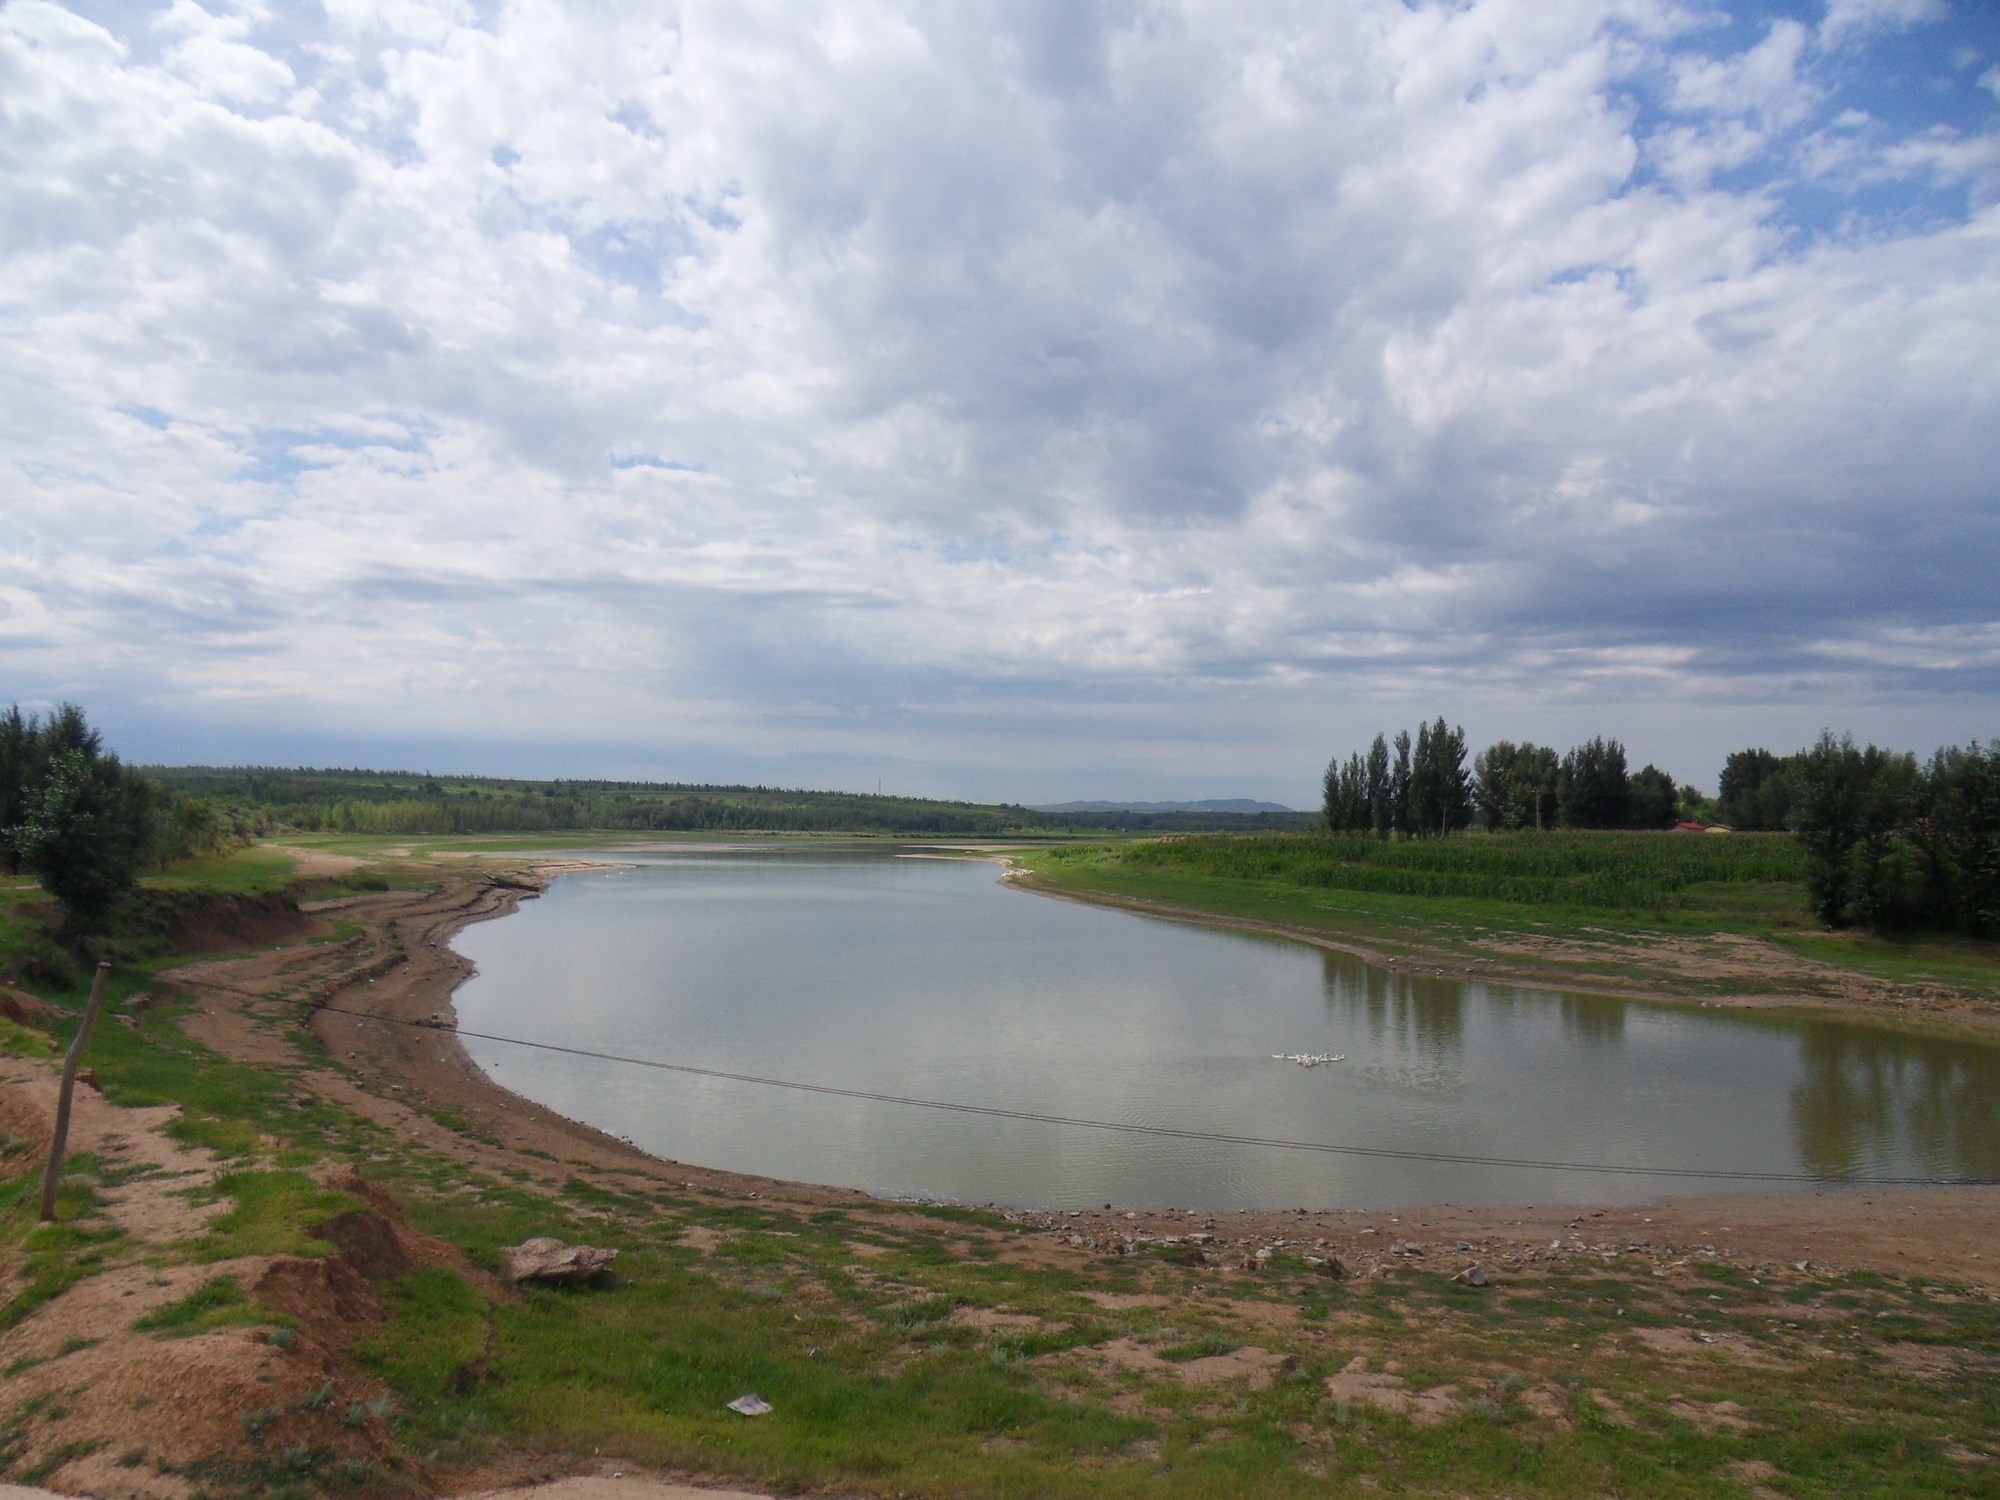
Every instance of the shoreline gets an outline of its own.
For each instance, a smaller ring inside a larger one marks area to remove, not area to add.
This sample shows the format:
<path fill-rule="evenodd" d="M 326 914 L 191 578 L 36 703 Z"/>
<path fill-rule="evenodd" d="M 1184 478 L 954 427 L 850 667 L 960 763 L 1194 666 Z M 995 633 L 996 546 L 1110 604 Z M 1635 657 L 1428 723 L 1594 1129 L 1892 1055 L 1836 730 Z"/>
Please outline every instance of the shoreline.
<path fill-rule="evenodd" d="M 1386 972 L 1423 975 L 1457 981 L 1543 990 L 1549 993 L 1674 1007 L 1756 1011 L 1843 1020 L 1921 1037 L 2000 1044 L 2000 1007 L 1958 998 L 1934 1012 L 1918 1013 L 1851 996 L 1829 996 L 1800 993 L 1692 995 L 1603 976 L 1586 982 L 1527 964 L 1480 967 L 1453 955 L 1421 950 L 1402 958 L 1357 941 L 1338 938 L 1296 924 L 1218 912 L 1146 898 L 1062 886 L 1002 855 L 1003 883 L 1024 893 L 1154 919 L 1294 942 L 1355 957 Z M 1795 957 L 1792 964 L 1802 972 L 1818 967 L 1813 961 Z"/>
<path fill-rule="evenodd" d="M 1431 1205 L 1368 1209 L 966 1211 L 678 1164 L 536 1105 L 481 1072 L 447 1023 L 470 962 L 448 946 L 453 932 L 515 912 L 560 870 L 518 859 L 411 869 L 437 886 L 350 895 L 291 916 L 273 947 L 217 953 L 156 972 L 169 1012 L 116 1016 L 141 1036 L 108 1052 L 107 1093 L 79 1092 L 74 1224 L 108 1259 L 72 1267 L 63 1243 L 11 1270 L 23 1315 L 0 1338 L 18 1399 L 6 1468 L 59 1491 L 140 1500 L 261 1492 L 308 1469 L 382 1479 L 359 1492 L 520 1496 L 520 1500 L 698 1500 L 705 1484 L 764 1494 L 1321 1494 L 1335 1487 L 1498 1494 L 1575 1488 L 1675 1492 L 1693 1475 L 1969 1494 L 2000 1455 L 1980 1394 L 1999 1372 L 1998 1186 L 1679 1196 L 1639 1204 Z M 548 1235 L 624 1257 L 590 1291 L 538 1291 L 505 1284 L 506 1246 Z M 57 1083 L 51 1045 L 9 1062 L 0 1118 L 25 1141 L 47 1138 Z M 726 1403 L 759 1391 L 776 1414 L 745 1428 Z M 218 1089 L 195 1086 L 186 1070 L 213 1067 Z M 232 1283 L 247 1301 L 204 1311 Z"/>
<path fill-rule="evenodd" d="M 1989 1225 L 2000 1220 L 2000 1184 L 1871 1187 L 1864 1184 L 1797 1191 L 1667 1195 L 1641 1203 L 1429 1204 L 1369 1208 L 1310 1206 L 1241 1210 L 996 1208 L 989 1211 L 1013 1223 L 1045 1231 L 1068 1249 L 1094 1254 L 1206 1235 L 1232 1249 L 1295 1241 L 1304 1231 L 1363 1268 L 1386 1265 L 1391 1239 L 1413 1229 L 1466 1242 L 1490 1257 L 1547 1256 L 1551 1240 L 1566 1245 L 1582 1228 L 1602 1232 L 1573 1253 L 1622 1254 L 1633 1239 L 1657 1240 L 1663 1255 L 1682 1245 L 1765 1261 L 1889 1267 L 2000 1289 L 2000 1251 L 1991 1251 Z M 384 970 L 375 965 L 330 988 L 313 1010 L 312 1029 L 335 1058 L 343 1051 L 370 1064 L 374 1088 L 357 1082 L 348 1106 L 374 1101 L 364 1112 L 489 1164 L 504 1160 L 546 1176 L 550 1167 L 585 1166 L 648 1178 L 717 1196 L 818 1208 L 856 1203 L 921 1212 L 926 1203 L 877 1197 L 861 1190 L 743 1174 L 664 1158 L 517 1094 L 480 1069 L 456 1037 L 451 999 L 472 965 L 448 946 L 451 935 L 475 923 L 510 915 L 560 874 L 598 866 L 589 862 L 535 863 L 452 881 L 431 896 L 354 897 L 325 909 L 374 907 L 399 933 L 404 957 Z M 408 1024 L 443 1018 L 445 1025 L 376 1025 L 326 1010 L 328 1004 Z M 454 1129 L 436 1122 L 440 1110 L 462 1122 Z"/>

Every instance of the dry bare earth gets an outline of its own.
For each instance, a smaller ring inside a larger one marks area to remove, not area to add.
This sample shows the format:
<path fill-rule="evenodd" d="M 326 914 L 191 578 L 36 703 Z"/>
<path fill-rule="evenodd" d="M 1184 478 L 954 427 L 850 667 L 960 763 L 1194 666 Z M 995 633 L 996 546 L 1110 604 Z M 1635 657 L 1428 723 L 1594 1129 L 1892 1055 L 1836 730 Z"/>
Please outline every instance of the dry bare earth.
<path fill-rule="evenodd" d="M 108 1223 L 122 1231 L 102 1272 L 86 1277 L 0 1336 L 0 1370 L 6 1370 L 6 1419 L 17 1467 L 69 1492 L 128 1497 L 181 1497 L 197 1488 L 184 1472 L 231 1459 L 250 1460 L 243 1413 L 273 1412 L 265 1438 L 276 1445 L 310 1444 L 350 1459 L 376 1459 L 387 1451 L 387 1434 L 379 1415 L 343 1424 L 340 1414 L 381 1394 L 380 1385 L 355 1374 L 346 1357 L 355 1329 L 382 1316 L 368 1280 L 450 1254 L 441 1245 L 402 1245 L 402 1231 L 385 1219 L 335 1227 L 362 1248 L 329 1259 L 266 1255 L 190 1262 L 185 1249 L 226 1205 L 209 1194 L 219 1163 L 207 1149 L 182 1145 L 165 1132 L 177 1108 L 120 1109 L 80 1086 L 72 1119 L 70 1149 L 78 1157 L 95 1156 L 106 1179 L 117 1181 L 82 1227 Z M 287 1351 L 273 1346 L 267 1328 L 237 1324 L 164 1339 L 133 1325 L 220 1277 L 229 1277 L 257 1303 L 297 1320 Z M 57 1093 L 53 1067 L 39 1061 L 10 1059 L 0 1070 L 7 1117 L 38 1153 L 46 1148 Z"/>

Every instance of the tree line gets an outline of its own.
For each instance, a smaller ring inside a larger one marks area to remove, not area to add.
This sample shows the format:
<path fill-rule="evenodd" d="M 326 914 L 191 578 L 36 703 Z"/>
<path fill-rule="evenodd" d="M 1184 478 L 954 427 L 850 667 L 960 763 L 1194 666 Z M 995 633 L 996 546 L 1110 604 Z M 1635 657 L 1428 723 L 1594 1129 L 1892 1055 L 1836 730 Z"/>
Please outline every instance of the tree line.
<path fill-rule="evenodd" d="M 1478 753 L 1468 768 L 1466 732 L 1439 719 L 1419 726 L 1417 734 L 1376 735 L 1368 750 L 1330 761 L 1324 776 L 1324 822 L 1336 833 L 1373 833 L 1377 838 L 1443 836 L 1477 825 L 1488 829 L 1645 829 L 1673 827 L 1685 797 L 1698 797 L 1693 788 L 1681 789 L 1669 774 L 1650 764 L 1629 773 L 1625 749 L 1616 739 L 1595 738 L 1560 755 L 1551 747 L 1501 740 Z"/>
<path fill-rule="evenodd" d="M 32 873 L 49 893 L 62 902 L 75 931 L 94 931 L 147 865 L 213 851 L 233 840 L 234 831 L 216 806 L 161 784 L 120 763 L 77 705 L 63 703 L 45 717 L 13 706 L 0 715 L 0 864 L 11 874 Z"/>
<path fill-rule="evenodd" d="M 1926 761 L 1824 731 L 1812 748 L 1782 759 L 1761 751 L 1739 752 L 1725 766 L 1726 790 L 1761 816 L 1779 808 L 1806 853 L 1808 897 L 1815 915 L 1832 927 L 1858 925 L 1885 931 L 1933 927 L 1979 937 L 2000 936 L 2000 740 L 1939 749 Z"/>
<path fill-rule="evenodd" d="M 1377 735 L 1367 751 L 1332 760 L 1324 775 L 1324 823 L 1334 833 L 1372 833 L 1376 838 L 1442 836 L 1477 825 L 1489 831 L 1524 829 L 1664 829 L 1691 815 L 1740 832 L 1793 833 L 1803 856 L 1808 903 L 1815 916 L 1831 927 L 1861 926 L 1881 931 L 1933 928 L 1980 937 L 2000 936 L 2000 740 L 1939 749 L 1926 760 L 1824 731 L 1814 745 L 1787 757 L 1756 747 L 1729 754 L 1712 801 L 1651 764 L 1629 773 L 1625 749 L 1616 739 L 1595 738 L 1562 754 L 1538 744 L 1498 740 L 1467 763 L 1465 733 L 1439 718 L 1415 734 Z"/>
<path fill-rule="evenodd" d="M 1015 804 L 982 804 L 888 794 L 696 783 L 567 779 L 548 781 L 339 768 L 147 767 L 154 778 L 211 801 L 242 824 L 260 830 L 350 834 L 423 835 L 612 831 L 636 834 L 688 832 L 794 832 L 916 836 L 1036 837 L 1084 829 L 1133 831 L 1266 830 L 1307 826 L 1311 813 L 1221 814 L 1196 812 L 1040 811 Z"/>

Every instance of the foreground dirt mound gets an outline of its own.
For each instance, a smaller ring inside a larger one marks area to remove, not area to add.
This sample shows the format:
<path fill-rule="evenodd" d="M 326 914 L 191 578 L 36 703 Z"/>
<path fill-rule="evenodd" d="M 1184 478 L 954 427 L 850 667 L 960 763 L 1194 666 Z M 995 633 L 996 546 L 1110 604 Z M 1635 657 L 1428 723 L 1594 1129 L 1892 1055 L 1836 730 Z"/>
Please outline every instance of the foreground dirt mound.
<path fill-rule="evenodd" d="M 117 1169 L 87 1216 L 32 1236 L 0 1274 L 4 1298 L 32 1289 L 39 1271 L 29 1264 L 41 1236 L 69 1235 L 83 1276 L 0 1333 L 0 1455 L 10 1476 L 114 1500 L 177 1500 L 203 1490 L 252 1488 L 309 1468 L 363 1485 L 386 1478 L 392 1465 L 386 1389 L 353 1362 L 354 1342 L 384 1319 L 378 1284 L 427 1264 L 459 1263 L 457 1253 L 403 1225 L 392 1200 L 347 1168 L 330 1175 L 326 1184 L 356 1201 L 315 1230 L 338 1249 L 327 1256 L 245 1256 L 200 1263 L 189 1246 L 228 1201 L 205 1201 L 219 1165 L 210 1151 L 181 1145 L 168 1133 L 177 1109 L 121 1109 L 88 1090 L 78 1090 L 72 1149 Z M 45 1061 L 13 1059 L 0 1070 L 0 1118 L 16 1137 L 45 1141 L 53 1105 L 53 1068 Z M 5 1164 L 16 1173 L 36 1167 L 16 1152 Z"/>
<path fill-rule="evenodd" d="M 187 895 L 161 904 L 148 925 L 155 926 L 176 953 L 194 955 L 243 950 L 304 941 L 329 930 L 323 920 L 301 910 L 294 899 L 274 893 L 259 896 Z"/>

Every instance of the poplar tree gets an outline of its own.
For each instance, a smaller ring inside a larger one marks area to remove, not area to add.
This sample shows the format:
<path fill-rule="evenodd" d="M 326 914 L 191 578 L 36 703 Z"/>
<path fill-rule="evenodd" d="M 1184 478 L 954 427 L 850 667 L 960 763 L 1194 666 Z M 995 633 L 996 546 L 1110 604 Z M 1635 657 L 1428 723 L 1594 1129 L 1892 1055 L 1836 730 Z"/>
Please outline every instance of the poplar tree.
<path fill-rule="evenodd" d="M 1389 751 L 1386 738 L 1378 732 L 1369 748 L 1366 765 L 1366 787 L 1373 831 L 1378 839 L 1386 840 L 1389 836 L 1393 819 L 1393 800 Z"/>
<path fill-rule="evenodd" d="M 1390 775 L 1391 825 L 1394 832 L 1406 835 L 1411 832 L 1411 740 L 1407 731 L 1400 731 L 1394 740 L 1395 756 Z"/>

